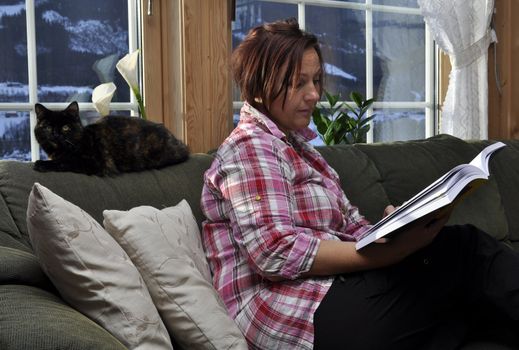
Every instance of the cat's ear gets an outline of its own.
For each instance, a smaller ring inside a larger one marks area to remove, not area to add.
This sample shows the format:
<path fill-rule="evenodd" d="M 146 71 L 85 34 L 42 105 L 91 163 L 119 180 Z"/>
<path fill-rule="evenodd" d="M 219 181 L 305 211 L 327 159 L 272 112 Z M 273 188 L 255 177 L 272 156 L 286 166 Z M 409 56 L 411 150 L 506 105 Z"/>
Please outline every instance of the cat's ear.
<path fill-rule="evenodd" d="M 38 120 L 39 118 L 47 111 L 49 110 L 41 104 L 37 103 L 35 105 L 35 112 Z"/>
<path fill-rule="evenodd" d="M 73 102 L 69 104 L 69 105 L 65 110 L 66 113 L 76 116 L 80 115 L 79 114 L 79 107 L 77 101 L 73 101 Z"/>

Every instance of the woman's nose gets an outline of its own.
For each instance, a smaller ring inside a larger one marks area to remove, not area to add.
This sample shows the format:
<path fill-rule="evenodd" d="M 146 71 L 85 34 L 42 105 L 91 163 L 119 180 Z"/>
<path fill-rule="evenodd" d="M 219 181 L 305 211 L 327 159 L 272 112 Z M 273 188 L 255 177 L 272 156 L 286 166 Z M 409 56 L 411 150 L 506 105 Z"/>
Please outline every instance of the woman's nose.
<path fill-rule="evenodd" d="M 312 85 L 309 89 L 305 95 L 305 98 L 309 101 L 318 101 L 320 96 L 319 95 L 318 90 L 316 86 L 312 84 Z"/>

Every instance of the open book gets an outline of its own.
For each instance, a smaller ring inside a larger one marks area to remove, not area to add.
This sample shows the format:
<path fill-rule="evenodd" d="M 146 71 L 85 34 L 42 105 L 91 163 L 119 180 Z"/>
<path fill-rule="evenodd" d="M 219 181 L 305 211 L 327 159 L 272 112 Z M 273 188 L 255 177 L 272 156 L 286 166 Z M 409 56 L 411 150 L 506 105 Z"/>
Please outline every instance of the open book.
<path fill-rule="evenodd" d="M 497 150 L 505 146 L 503 142 L 497 142 L 488 146 L 484 149 L 468 164 L 462 164 L 455 167 L 403 204 L 390 214 L 385 217 L 360 236 L 356 244 L 356 249 L 358 250 L 375 241 L 397 230 L 407 224 L 423 216 L 450 205 L 456 205 L 460 199 L 489 178 L 489 170 L 488 165 L 490 156 Z"/>

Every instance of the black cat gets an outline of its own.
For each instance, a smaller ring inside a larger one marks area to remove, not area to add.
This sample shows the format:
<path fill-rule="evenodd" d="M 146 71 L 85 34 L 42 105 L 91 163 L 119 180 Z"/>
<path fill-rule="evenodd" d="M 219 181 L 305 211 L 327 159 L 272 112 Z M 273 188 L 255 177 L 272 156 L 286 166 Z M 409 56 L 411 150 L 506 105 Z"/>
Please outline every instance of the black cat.
<path fill-rule="evenodd" d="M 107 116 L 92 124 L 84 126 L 80 122 L 78 102 L 72 102 L 67 108 L 61 111 L 52 111 L 40 104 L 35 105 L 37 123 L 34 130 L 35 136 L 41 147 L 49 155 L 50 160 L 39 160 L 35 162 L 34 169 L 38 171 L 67 171 L 102 176 L 108 175 L 112 176 L 124 172 L 131 172 L 154 168 L 159 168 L 184 161 L 189 157 L 189 151 L 186 145 L 180 141 L 161 124 L 137 118 L 122 116 Z"/>

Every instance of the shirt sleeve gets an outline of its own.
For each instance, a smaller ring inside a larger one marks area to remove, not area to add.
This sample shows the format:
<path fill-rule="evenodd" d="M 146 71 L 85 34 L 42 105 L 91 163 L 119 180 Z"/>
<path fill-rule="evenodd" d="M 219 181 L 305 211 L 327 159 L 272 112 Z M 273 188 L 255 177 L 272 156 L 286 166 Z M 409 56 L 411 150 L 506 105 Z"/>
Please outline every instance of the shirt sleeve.
<path fill-rule="evenodd" d="M 290 163 L 279 149 L 273 146 L 271 141 L 258 138 L 251 138 L 224 155 L 213 179 L 213 183 L 228 203 L 227 209 L 234 237 L 248 260 L 251 267 L 264 277 L 274 276 L 289 279 L 295 279 L 310 269 L 318 249 L 319 239 L 293 224 L 290 202 L 294 200 L 291 186 Z"/>

